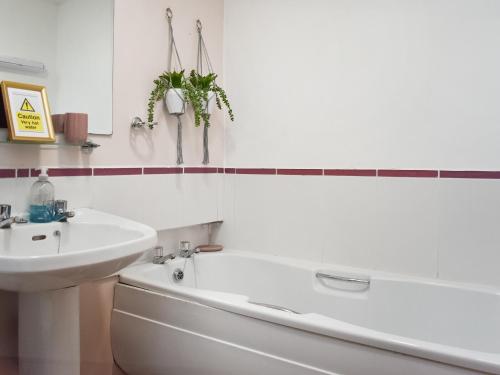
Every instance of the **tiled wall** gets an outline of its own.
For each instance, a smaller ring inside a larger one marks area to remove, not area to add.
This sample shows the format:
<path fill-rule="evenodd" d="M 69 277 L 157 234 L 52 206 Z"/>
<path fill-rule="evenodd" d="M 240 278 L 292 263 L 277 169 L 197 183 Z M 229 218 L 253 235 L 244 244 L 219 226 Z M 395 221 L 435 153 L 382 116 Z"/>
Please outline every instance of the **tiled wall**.
<path fill-rule="evenodd" d="M 224 222 L 216 239 L 229 247 L 307 259 L 321 262 L 400 273 L 500 286 L 500 275 L 496 270 L 500 257 L 498 250 L 500 239 L 496 226 L 500 218 L 499 172 L 440 172 L 441 179 L 436 171 L 406 171 L 384 170 L 375 171 L 343 170 L 318 175 L 318 170 L 287 170 L 281 173 L 258 170 L 235 169 L 237 173 L 225 173 L 223 214 Z"/>
<path fill-rule="evenodd" d="M 101 167 L 97 168 L 49 168 L 49 180 L 55 185 L 56 199 L 66 199 L 70 208 L 88 207 L 123 216 L 149 225 L 158 230 L 162 230 L 216 221 L 220 219 L 219 201 L 221 198 L 218 193 L 222 178 L 218 168 L 212 167 L 203 168 L 159 167 L 140 167 L 108 168 Z M 30 188 L 39 172 L 34 169 L 1 169 L 0 174 L 0 191 L 2 191 L 2 203 L 12 204 L 14 212 L 21 213 L 27 210 Z M 16 175 L 26 177 L 11 177 Z"/>
<path fill-rule="evenodd" d="M 232 96 L 236 119 L 234 124 L 226 126 L 225 143 L 225 197 L 224 222 L 218 240 L 230 247 L 369 268 L 470 282 L 500 285 L 500 275 L 494 268 L 500 261 L 497 249 L 500 245 L 496 227 L 500 210 L 499 194 L 500 86 L 500 50 L 495 47 L 500 40 L 500 3 L 487 0 L 361 0 L 357 1 L 317 0 L 284 3 L 279 0 L 225 1 L 225 83 Z"/>

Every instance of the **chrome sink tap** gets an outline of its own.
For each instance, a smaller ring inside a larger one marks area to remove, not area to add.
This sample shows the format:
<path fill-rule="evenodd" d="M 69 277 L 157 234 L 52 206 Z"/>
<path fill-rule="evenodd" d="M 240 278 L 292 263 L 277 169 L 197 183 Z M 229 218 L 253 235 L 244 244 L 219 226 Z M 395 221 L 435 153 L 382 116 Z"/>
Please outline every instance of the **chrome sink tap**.
<path fill-rule="evenodd" d="M 67 211 L 67 201 L 65 200 L 56 200 L 54 204 L 54 221 L 63 222 L 67 222 L 67 219 L 70 218 L 74 217 L 75 215 L 74 211 Z"/>
<path fill-rule="evenodd" d="M 180 241 L 179 257 L 184 258 L 189 258 L 194 254 L 199 253 L 200 251 L 198 247 L 191 249 L 192 244 L 188 241 Z"/>
<path fill-rule="evenodd" d="M 165 264 L 166 261 L 169 260 L 175 259 L 175 255 L 173 253 L 165 255 L 164 254 L 164 248 L 161 246 L 157 246 L 153 249 L 155 250 L 155 255 L 153 258 L 153 264 Z"/>
<path fill-rule="evenodd" d="M 15 223 L 20 224 L 26 223 L 29 222 L 25 219 L 21 217 L 16 216 L 14 217 L 11 216 L 11 205 L 5 204 L 0 204 L 0 229 L 7 229 L 11 228 L 11 225 Z"/>

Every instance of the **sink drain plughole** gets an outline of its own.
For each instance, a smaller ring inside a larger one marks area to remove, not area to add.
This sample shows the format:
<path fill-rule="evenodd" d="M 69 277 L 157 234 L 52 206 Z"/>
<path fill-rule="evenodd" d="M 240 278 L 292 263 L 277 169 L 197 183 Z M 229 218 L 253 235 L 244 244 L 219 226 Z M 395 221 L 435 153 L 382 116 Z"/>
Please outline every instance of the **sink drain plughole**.
<path fill-rule="evenodd" d="M 194 286 L 197 287 L 196 262 L 195 264 L 196 253 L 195 255 L 194 253 L 191 257 L 187 258 L 185 258 L 184 263 L 182 269 L 178 268 L 175 269 L 172 274 L 173 279 L 178 282 L 183 280 L 185 275 L 185 270 L 187 263 L 188 260 L 191 259 L 193 263 L 193 267 L 192 271 L 194 276 Z"/>
<path fill-rule="evenodd" d="M 183 280 L 184 276 L 184 271 L 178 268 L 176 269 L 175 269 L 173 273 L 173 277 L 175 281 L 179 281 Z"/>

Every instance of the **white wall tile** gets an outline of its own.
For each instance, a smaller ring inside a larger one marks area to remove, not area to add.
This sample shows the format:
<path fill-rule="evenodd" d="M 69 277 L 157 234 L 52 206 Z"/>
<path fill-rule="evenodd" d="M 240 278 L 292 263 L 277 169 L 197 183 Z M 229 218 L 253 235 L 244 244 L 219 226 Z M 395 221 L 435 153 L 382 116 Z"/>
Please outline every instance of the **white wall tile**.
<path fill-rule="evenodd" d="M 178 191 L 182 200 L 182 207 L 179 219 L 179 226 L 187 226 L 195 224 L 212 222 L 217 220 L 218 216 L 218 186 L 219 188 L 218 179 L 223 177 L 217 174 L 184 174 L 179 181 Z"/>
<path fill-rule="evenodd" d="M 142 182 L 140 194 L 143 196 L 142 199 L 144 212 L 143 219 L 150 225 L 156 229 L 161 230 L 171 228 L 175 228 L 181 226 L 181 214 L 183 203 L 181 196 L 181 179 L 185 176 L 174 174 L 170 175 L 145 175 L 140 177 Z"/>
<path fill-rule="evenodd" d="M 441 180 L 439 191 L 440 201 L 439 220 L 440 224 L 439 243 L 439 277 L 444 279 L 500 286 L 500 274 L 499 270 L 500 260 L 500 180 L 453 180 Z"/>
<path fill-rule="evenodd" d="M 225 199 L 234 199 L 234 208 L 230 215 L 224 218 L 224 223 L 217 237 L 218 241 L 229 244 L 234 248 L 351 266 L 433 277 L 437 276 L 437 202 L 438 198 L 437 179 L 312 176 L 282 176 L 237 175 L 228 177 L 234 182 L 234 198 L 225 195 Z"/>
<path fill-rule="evenodd" d="M 25 207 L 26 207 L 26 203 L 22 202 L 18 198 L 19 194 L 17 186 L 17 180 L 13 178 L 0 178 L 0 188 L 1 204 L 10 204 L 12 207 L 12 213 L 19 213 L 23 212 Z"/>
<path fill-rule="evenodd" d="M 377 221 L 379 220 L 375 207 L 377 184 L 376 178 L 368 177 L 335 177 L 325 176 L 321 183 L 325 185 L 325 214 L 324 218 L 326 229 L 324 240 L 324 246 L 323 263 L 333 263 L 363 268 L 371 268 L 373 264 L 374 245 L 377 235 Z"/>
<path fill-rule="evenodd" d="M 375 199 L 376 219 L 375 225 L 377 232 L 372 251 L 373 268 L 393 272 L 432 277 L 437 277 L 437 257 L 438 235 L 437 213 L 438 207 L 438 180 L 423 178 L 377 178 L 377 191 Z"/>
<path fill-rule="evenodd" d="M 92 178 L 92 207 L 104 211 L 132 219 L 147 224 L 158 230 L 162 230 L 199 224 L 218 220 L 217 211 L 218 185 L 217 181 L 220 176 L 215 174 L 191 174 L 179 175 L 173 174 L 171 175 L 117 176 L 98 176 Z"/>
<path fill-rule="evenodd" d="M 229 248 L 236 248 L 238 242 L 236 221 L 235 218 L 235 209 L 234 205 L 235 201 L 235 189 L 236 175 L 232 174 L 225 175 L 219 180 L 222 185 L 219 190 L 218 215 L 218 219 L 225 222 L 221 225 L 217 226 L 214 231 L 213 236 L 215 242 L 220 243 Z"/>
<path fill-rule="evenodd" d="M 437 258 L 437 214 L 436 210 L 437 194 L 437 179 L 415 179 L 352 177 L 326 177 L 323 183 L 327 185 L 325 200 L 327 229 L 325 239 L 325 249 L 323 259 L 324 263 L 335 263 L 350 266 L 435 277 Z"/>
<path fill-rule="evenodd" d="M 54 184 L 55 190 L 55 199 L 63 199 L 68 201 L 68 208 L 72 209 L 80 207 L 89 207 L 92 202 L 92 191 L 91 182 L 93 177 L 83 176 L 76 177 L 54 177 L 49 180 Z"/>
<path fill-rule="evenodd" d="M 55 199 L 63 199 L 68 201 L 68 208 L 72 209 L 80 207 L 90 207 L 92 199 L 90 177 L 55 177 L 49 180 L 54 185 L 55 193 Z M 14 213 L 27 213 L 29 209 L 30 191 L 33 184 L 38 179 L 34 178 L 18 178 L 14 179 L 0 179 L 0 193 L 2 197 L 2 203 L 6 203 L 11 204 Z"/>
<path fill-rule="evenodd" d="M 97 176 L 92 178 L 92 208 L 142 222 L 148 224 L 149 221 L 147 213 L 152 213 L 144 204 L 145 198 L 144 192 L 145 181 L 138 176 Z"/>
<path fill-rule="evenodd" d="M 272 206 L 274 211 L 269 223 L 272 230 L 270 237 L 271 251 L 274 254 L 316 261 L 321 261 L 323 249 L 325 232 L 325 213 L 324 196 L 325 188 L 323 176 L 273 176 L 267 178 L 266 183 L 269 187 L 269 193 L 273 198 Z"/>
<path fill-rule="evenodd" d="M 272 232 L 274 229 L 272 225 L 275 215 L 274 195 L 271 189 L 272 185 L 269 180 L 276 177 L 270 176 L 235 175 L 235 201 L 234 206 L 237 243 L 235 244 L 237 249 L 260 252 L 272 253 L 273 249 L 272 242 Z"/>

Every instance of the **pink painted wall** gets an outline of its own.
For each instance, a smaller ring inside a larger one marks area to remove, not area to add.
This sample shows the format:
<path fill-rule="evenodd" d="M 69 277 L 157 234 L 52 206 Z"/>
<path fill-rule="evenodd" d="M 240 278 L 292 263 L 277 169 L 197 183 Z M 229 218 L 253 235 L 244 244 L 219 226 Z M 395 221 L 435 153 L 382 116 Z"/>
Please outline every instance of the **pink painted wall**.
<path fill-rule="evenodd" d="M 184 67 L 188 71 L 196 66 L 197 33 L 195 27 L 195 22 L 199 17 L 203 23 L 205 41 L 215 70 L 219 75 L 219 83 L 223 83 L 223 0 L 116 0 L 115 7 L 113 114 L 113 136 L 91 136 L 92 140 L 103 146 L 90 155 L 82 154 L 79 149 L 60 148 L 55 150 L 36 146 L 12 145 L 0 145 L 0 167 L 17 167 L 43 165 L 54 166 L 99 165 L 176 165 L 176 118 L 168 115 L 160 102 L 157 107 L 157 119 L 160 123 L 156 130 L 132 131 L 130 127 L 131 119 L 135 116 L 146 117 L 146 107 L 153 80 L 166 69 L 168 40 L 168 28 L 165 11 L 168 6 L 173 10 L 174 16 L 173 23 L 176 40 Z M 184 128 L 184 157 L 186 165 L 200 165 L 202 158 L 202 128 L 194 128 L 191 112 L 183 116 Z M 213 117 L 213 125 L 210 130 L 209 138 L 212 164 L 222 164 L 224 143 L 223 114 L 218 111 Z"/>

